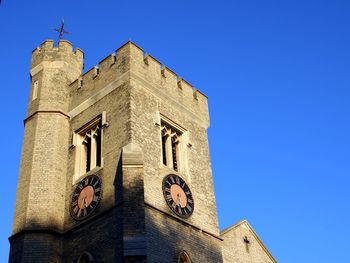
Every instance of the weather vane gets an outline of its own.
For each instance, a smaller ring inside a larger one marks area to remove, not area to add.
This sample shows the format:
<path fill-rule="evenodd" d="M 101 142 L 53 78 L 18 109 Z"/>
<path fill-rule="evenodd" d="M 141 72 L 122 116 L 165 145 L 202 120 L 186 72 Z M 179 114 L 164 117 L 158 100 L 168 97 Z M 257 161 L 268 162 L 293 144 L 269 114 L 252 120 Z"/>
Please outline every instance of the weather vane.
<path fill-rule="evenodd" d="M 59 34 L 59 41 L 61 40 L 64 34 L 71 34 L 71 32 L 65 31 L 64 28 L 64 19 L 62 18 L 61 22 L 61 26 L 58 28 L 53 28 L 53 30 L 58 32 Z"/>

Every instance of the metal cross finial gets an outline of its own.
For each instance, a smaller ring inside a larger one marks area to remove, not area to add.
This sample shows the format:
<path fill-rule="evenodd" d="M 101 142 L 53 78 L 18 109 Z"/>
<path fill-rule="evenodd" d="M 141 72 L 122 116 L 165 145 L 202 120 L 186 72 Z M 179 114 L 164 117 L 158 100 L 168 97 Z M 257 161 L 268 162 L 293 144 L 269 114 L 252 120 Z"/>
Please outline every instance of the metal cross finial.
<path fill-rule="evenodd" d="M 62 38 L 64 33 L 65 34 L 70 34 L 70 32 L 64 30 L 64 20 L 62 17 L 61 24 L 60 28 L 54 28 L 53 30 L 57 31 L 59 34 L 59 42 Z"/>

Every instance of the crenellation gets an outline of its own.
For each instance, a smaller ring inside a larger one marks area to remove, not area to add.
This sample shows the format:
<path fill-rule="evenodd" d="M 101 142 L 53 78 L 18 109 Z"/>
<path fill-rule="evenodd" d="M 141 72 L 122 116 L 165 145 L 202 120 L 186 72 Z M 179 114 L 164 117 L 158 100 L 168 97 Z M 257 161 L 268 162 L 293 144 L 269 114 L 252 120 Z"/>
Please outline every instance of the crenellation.
<path fill-rule="evenodd" d="M 100 72 L 104 71 L 108 71 L 117 61 L 117 53 L 115 52 L 113 52 L 100 61 L 95 67 L 97 66 L 100 70 Z"/>
<path fill-rule="evenodd" d="M 174 92 L 180 96 L 184 96 L 188 93 L 193 101 L 199 96 L 194 96 L 192 91 L 194 88 L 190 83 L 182 78 L 151 55 L 147 53 L 141 48 L 129 40 L 115 52 L 109 55 L 102 60 L 95 66 L 88 70 L 81 76 L 81 80 L 77 81 L 76 80 L 70 85 L 72 90 L 80 89 L 89 84 L 90 80 L 101 79 L 105 75 L 109 75 L 108 70 L 115 70 L 111 68 L 116 64 L 120 64 L 116 67 L 125 67 L 126 60 L 129 60 L 130 66 L 135 72 L 146 76 L 147 81 L 158 84 L 167 92 Z M 67 54 L 75 56 L 77 62 L 83 64 L 84 54 L 82 50 L 78 48 L 73 51 L 73 46 L 69 41 L 61 40 L 55 48 L 53 40 L 47 40 L 33 51 L 32 62 L 32 67 L 40 63 L 40 61 L 49 60 L 65 59 Z M 179 98 L 179 100 L 190 102 L 190 99 Z M 182 93 L 177 92 L 179 90 L 188 89 Z M 197 95 L 202 93 L 196 91 Z"/>
<path fill-rule="evenodd" d="M 61 51 L 73 52 L 73 47 L 72 43 L 68 42 L 70 41 L 64 40 L 60 40 L 58 44 L 58 49 Z"/>
<path fill-rule="evenodd" d="M 119 49 L 111 54 L 107 56 L 96 65 L 80 76 L 81 81 L 75 81 L 70 84 L 70 100 L 71 102 L 70 109 L 73 109 L 81 103 L 100 92 L 103 87 L 112 83 L 117 79 L 122 76 L 125 72 L 129 70 L 128 61 L 130 56 L 126 45 L 123 49 Z"/>
<path fill-rule="evenodd" d="M 194 87 L 192 85 L 151 55 L 147 53 L 142 49 L 132 42 L 128 42 L 126 45 L 130 46 L 130 53 L 132 62 L 131 65 L 131 70 L 138 75 L 144 76 L 147 81 L 158 86 L 167 93 L 173 93 L 177 100 L 186 104 L 190 107 L 199 103 L 204 103 L 204 107 L 201 108 L 207 107 L 206 99 L 200 100 L 194 98 L 193 91 Z"/>
<path fill-rule="evenodd" d="M 148 54 L 148 56 L 153 62 L 154 63 L 156 64 L 158 69 L 159 69 L 163 68 L 161 67 L 164 66 L 159 60 L 152 56 L 153 55 Z"/>
<path fill-rule="evenodd" d="M 178 76 L 177 79 L 177 84 L 178 88 L 182 89 L 182 78 Z"/>
<path fill-rule="evenodd" d="M 165 71 L 166 67 L 167 66 L 163 65 L 161 67 L 161 73 L 162 77 L 166 78 L 166 76 Z"/>
<path fill-rule="evenodd" d="M 117 59 L 116 52 L 115 52 L 111 54 L 110 57 L 111 63 L 110 61 L 110 66 L 114 65 L 115 64 Z"/>
<path fill-rule="evenodd" d="M 144 54 L 143 60 L 146 65 L 149 65 L 149 54 L 145 53 Z"/>
<path fill-rule="evenodd" d="M 81 82 L 84 83 L 86 82 L 84 80 L 97 78 L 96 77 L 99 75 L 102 75 L 106 73 L 108 74 L 108 71 L 117 63 L 118 57 L 118 53 L 120 52 L 113 52 L 113 53 L 107 56 L 103 59 L 96 65 L 89 69 L 84 73 L 82 74 L 81 78 Z M 76 81 L 73 81 L 71 84 L 72 88 L 74 86 Z"/>
<path fill-rule="evenodd" d="M 33 51 L 31 69 L 31 88 L 24 134 L 13 229 L 9 262 L 82 262 L 193 262 L 231 262 L 276 263 L 247 224 L 241 224 L 219 235 L 207 134 L 209 123 L 208 98 L 189 83 L 132 42 L 128 42 L 87 71 L 82 73 L 84 54 L 79 48 L 74 50 L 70 42 L 63 40 L 55 47 L 53 40 L 47 40 Z M 173 205 L 168 207 L 169 195 L 163 196 L 166 191 L 164 177 L 172 173 L 182 178 L 191 189 L 192 197 L 187 191 L 184 184 L 176 183 L 172 177 L 175 189 L 169 191 L 177 197 L 176 202 L 172 196 Z M 102 183 L 94 183 L 95 188 L 91 193 L 92 181 L 76 186 L 81 179 L 89 179 L 90 174 L 97 176 Z M 242 237 L 251 242 L 249 255 Z M 96 210 L 88 210 L 93 201 L 97 202 Z M 196 205 L 182 206 L 182 200 Z M 178 207 L 177 213 L 173 204 Z M 92 227 L 95 234 L 91 235 Z"/>
<path fill-rule="evenodd" d="M 188 83 L 188 82 L 181 78 L 180 82 L 181 88 L 185 98 L 187 98 L 188 101 L 191 102 L 193 101 L 193 88 L 195 88 Z"/>
<path fill-rule="evenodd" d="M 81 49 L 77 48 L 73 51 L 73 45 L 69 41 L 63 40 L 59 41 L 58 45 L 56 48 L 53 40 L 48 40 L 43 42 L 40 46 L 33 50 L 32 55 L 32 60 L 31 67 L 32 69 L 41 63 L 45 61 L 54 62 L 61 61 L 65 61 L 69 63 L 76 64 L 82 71 L 83 67 L 84 52 Z"/>
<path fill-rule="evenodd" d="M 84 57 L 84 53 L 82 49 L 78 48 L 77 48 L 73 51 L 73 55 L 74 53 L 75 55 L 79 60 L 83 61 Z"/>
<path fill-rule="evenodd" d="M 193 98 L 198 101 L 198 93 L 196 89 L 194 87 L 193 89 Z"/>
<path fill-rule="evenodd" d="M 160 86 L 162 78 L 161 73 L 161 68 L 162 64 L 156 59 L 152 56 L 151 55 L 147 55 L 148 60 L 148 64 L 143 66 L 140 72 L 141 74 L 145 74 L 145 77 L 148 81 L 156 83 Z"/>
<path fill-rule="evenodd" d="M 94 78 L 95 70 L 95 66 L 91 68 L 82 75 L 83 82 L 87 83 L 88 78 L 89 79 L 93 79 Z"/>
<path fill-rule="evenodd" d="M 48 40 L 44 41 L 41 45 L 40 43 L 40 48 L 42 49 L 49 50 L 54 48 L 54 40 Z"/>
<path fill-rule="evenodd" d="M 163 71 L 165 71 L 165 75 L 167 76 L 170 75 L 176 78 L 177 78 L 177 74 L 172 70 L 169 68 L 165 66 L 164 65 L 165 70 Z"/>
<path fill-rule="evenodd" d="M 77 80 L 78 82 L 78 88 L 81 88 L 83 85 L 83 79 L 81 77 Z"/>
<path fill-rule="evenodd" d="M 100 71 L 99 65 L 95 65 L 97 66 L 94 66 L 93 71 L 93 78 L 95 78 L 99 75 Z"/>

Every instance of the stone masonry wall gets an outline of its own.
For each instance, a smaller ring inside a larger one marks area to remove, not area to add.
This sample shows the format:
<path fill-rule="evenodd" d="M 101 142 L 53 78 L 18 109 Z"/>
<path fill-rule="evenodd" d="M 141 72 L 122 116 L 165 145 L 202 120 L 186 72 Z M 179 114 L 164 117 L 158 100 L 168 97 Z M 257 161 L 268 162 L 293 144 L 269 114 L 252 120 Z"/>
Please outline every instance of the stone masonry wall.
<path fill-rule="evenodd" d="M 224 261 L 226 263 L 275 263 L 277 262 L 272 256 L 245 220 L 232 227 L 223 233 L 221 236 L 224 240 L 222 245 Z M 249 240 L 249 244 L 245 243 L 244 240 L 245 236 Z"/>
<path fill-rule="evenodd" d="M 178 263 L 180 253 L 185 250 L 190 258 L 192 263 L 218 263 L 222 262 L 221 245 L 221 241 L 218 239 L 177 221 L 170 217 L 151 208 L 146 208 L 147 219 L 146 223 L 147 237 L 147 248 L 148 258 L 147 262 L 152 263 L 157 263 L 161 262 L 168 263 Z"/>
<path fill-rule="evenodd" d="M 130 138 L 130 108 L 128 103 L 130 95 L 127 83 L 120 86 L 116 86 L 115 90 L 101 100 L 97 101 L 90 107 L 71 119 L 71 126 L 70 137 L 72 137 L 73 132 L 81 127 L 99 115 L 105 110 L 108 124 L 108 127 L 103 128 L 102 140 L 102 160 L 103 164 L 101 168 L 96 168 L 87 174 L 99 174 L 102 181 L 102 190 L 103 196 L 101 201 L 101 205 L 98 212 L 102 212 L 109 209 L 121 201 L 116 197 L 116 187 L 115 182 L 117 174 L 118 164 L 121 154 L 121 148 L 129 142 Z M 76 180 L 74 180 L 75 147 L 71 147 L 69 153 L 67 175 L 67 184 L 66 191 L 67 193 L 65 202 L 66 206 L 65 211 L 65 230 L 68 230 L 80 223 L 72 219 L 69 213 L 69 208 L 71 200 L 71 196 L 77 183 L 87 175 L 86 173 Z"/>
<path fill-rule="evenodd" d="M 68 108 L 68 85 L 81 74 L 83 54 L 79 49 L 73 52 L 71 43 L 62 40 L 56 48 L 52 41 L 46 41 L 38 48 L 33 51 L 31 69 L 32 90 L 34 81 L 39 81 L 37 99 L 29 98 L 27 117 L 25 121 L 25 135 L 22 150 L 22 156 L 19 177 L 13 231 L 14 236 L 11 240 L 11 245 L 15 247 L 21 246 L 24 250 L 15 252 L 23 254 L 15 256 L 21 258 L 21 262 L 59 262 L 60 250 L 60 239 L 59 235 L 63 230 L 65 210 L 66 181 L 67 175 L 67 159 L 69 136 L 69 120 L 66 112 Z M 22 245 L 15 244 L 20 241 Z M 35 230 L 36 234 L 31 233 Z"/>
<path fill-rule="evenodd" d="M 68 113 L 71 117 L 70 139 L 74 132 L 96 117 L 105 112 L 108 124 L 102 129 L 102 167 L 97 168 L 74 180 L 75 146 L 70 147 L 68 155 L 67 181 L 65 207 L 65 231 L 68 232 L 64 237 L 64 262 L 75 259 L 85 251 L 88 251 L 94 258 L 96 262 L 123 262 L 123 224 L 122 189 L 120 169 L 121 154 L 121 150 L 130 140 L 130 96 L 128 80 L 124 77 L 117 74 L 112 67 L 111 70 L 103 74 L 100 80 L 102 84 L 95 89 L 93 87 L 93 81 L 99 81 L 98 79 L 92 80 L 91 84 L 86 83 L 81 87 L 79 92 L 72 90 L 71 95 L 72 104 Z M 102 198 L 99 206 L 93 215 L 86 220 L 81 222 L 73 220 L 69 212 L 72 194 L 76 185 L 81 179 L 90 174 L 95 174 L 101 177 L 102 183 Z M 79 94 L 86 94 L 88 103 L 84 107 L 80 107 L 75 101 Z M 98 97 L 93 96 L 102 92 L 104 96 Z M 109 93 L 103 93 L 107 87 Z"/>
<path fill-rule="evenodd" d="M 131 84 L 131 97 L 132 101 L 131 105 L 132 115 L 131 114 L 132 137 L 135 142 L 140 145 L 144 154 L 145 168 L 145 201 L 156 207 L 166 211 L 170 211 L 164 199 L 162 191 L 162 181 L 165 175 L 172 173 L 177 174 L 187 182 L 193 194 L 195 205 L 195 210 L 192 216 L 187 221 L 214 234 L 218 234 L 218 226 L 215 200 L 210 163 L 209 150 L 207 138 L 206 127 L 201 126 L 191 115 L 192 113 L 184 110 L 178 105 L 169 100 L 161 99 L 154 93 L 144 88 L 145 83 L 132 79 Z M 177 172 L 163 165 L 161 157 L 161 137 L 160 126 L 155 124 L 160 124 L 160 113 L 186 129 L 184 136 L 183 149 L 182 153 L 185 161 L 179 171 Z M 189 142 L 192 146 L 190 147 L 186 146 Z M 205 116 L 207 112 L 202 113 Z"/>
<path fill-rule="evenodd" d="M 180 251 L 186 251 L 194 262 L 224 262 L 247 263 L 265 263 L 276 262 L 249 228 L 242 225 L 226 232 L 220 237 L 219 232 L 207 134 L 209 118 L 207 97 L 143 50 L 130 41 L 82 75 L 84 53 L 79 49 L 73 50 L 70 42 L 62 41 L 55 48 L 53 41 L 47 41 L 33 51 L 31 69 L 31 90 L 28 107 L 18 185 L 14 225 L 11 241 L 10 262 L 73 262 L 84 252 L 89 252 L 97 262 L 177 262 Z M 73 133 L 101 114 L 107 118 L 102 130 L 102 165 L 79 177 L 75 177 L 75 147 L 73 143 Z M 94 173 L 102 178 L 102 198 L 98 209 L 85 221 L 74 221 L 70 215 L 69 209 L 73 192 L 77 183 L 86 176 Z M 183 178 L 190 187 L 194 200 L 194 211 L 191 217 L 185 220 L 176 216 L 166 204 L 162 191 L 162 179 L 171 172 Z M 183 129 L 178 172 L 162 164 L 161 135 L 161 118 L 174 123 Z M 141 149 L 138 163 L 123 163 L 122 150 L 134 149 L 135 144 Z M 252 240 L 248 252 L 242 240 L 242 234 Z M 38 82 L 38 96 L 33 100 L 33 85 Z"/>

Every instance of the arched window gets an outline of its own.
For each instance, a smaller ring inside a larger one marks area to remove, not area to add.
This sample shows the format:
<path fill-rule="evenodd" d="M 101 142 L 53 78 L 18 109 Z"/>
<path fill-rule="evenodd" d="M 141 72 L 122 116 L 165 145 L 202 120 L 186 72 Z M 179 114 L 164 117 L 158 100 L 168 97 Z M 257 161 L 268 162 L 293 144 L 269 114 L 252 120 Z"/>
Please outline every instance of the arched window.
<path fill-rule="evenodd" d="M 94 262 L 93 258 L 90 253 L 86 252 L 85 252 L 81 255 L 80 255 L 77 261 L 77 263 L 92 263 Z"/>
<path fill-rule="evenodd" d="M 181 263 L 191 263 L 190 257 L 188 255 L 185 251 L 182 251 L 180 254 L 178 262 Z"/>

